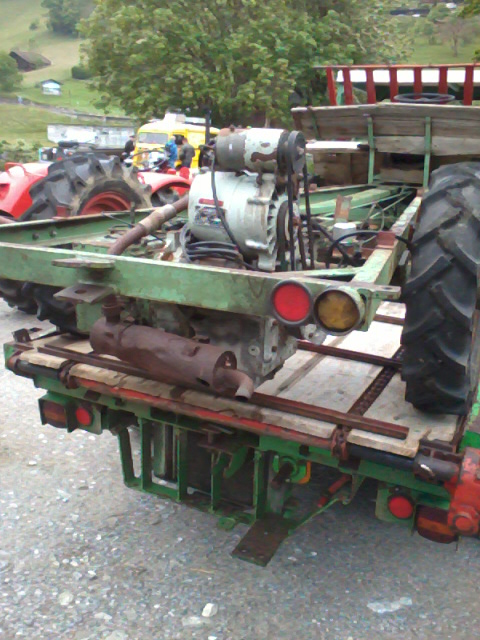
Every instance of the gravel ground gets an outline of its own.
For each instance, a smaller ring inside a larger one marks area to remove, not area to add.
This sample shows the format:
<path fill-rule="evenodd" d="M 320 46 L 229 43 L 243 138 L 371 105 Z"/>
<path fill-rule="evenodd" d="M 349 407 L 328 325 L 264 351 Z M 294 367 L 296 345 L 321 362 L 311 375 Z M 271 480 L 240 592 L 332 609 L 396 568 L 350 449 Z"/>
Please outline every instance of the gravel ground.
<path fill-rule="evenodd" d="M 32 387 L 32 382 L 4 371 L 2 362 L 0 374 L 4 397 L 0 411 L 0 639 L 151 640 L 289 640 L 478 639 L 477 591 L 479 542 L 466 539 L 459 547 L 434 545 L 398 526 L 380 523 L 374 519 L 373 492 L 367 488 L 349 508 L 339 506 L 304 527 L 284 543 L 266 569 L 234 559 L 229 555 L 247 529 L 239 527 L 227 533 L 216 528 L 215 518 L 123 487 L 115 438 L 107 434 L 99 437 L 80 432 L 69 435 L 39 423 L 36 399 L 42 393 Z M 16 328 L 40 324 L 0 303 L 0 337 L 3 343 Z M 212 617 L 201 617 L 206 604 L 218 605 L 218 611 Z"/>

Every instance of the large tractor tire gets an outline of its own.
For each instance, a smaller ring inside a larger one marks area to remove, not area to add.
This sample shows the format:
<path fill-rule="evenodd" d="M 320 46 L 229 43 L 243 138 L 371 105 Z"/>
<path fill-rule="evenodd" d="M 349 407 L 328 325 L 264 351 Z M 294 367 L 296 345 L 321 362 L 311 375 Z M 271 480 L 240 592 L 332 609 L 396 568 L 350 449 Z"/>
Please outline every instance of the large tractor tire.
<path fill-rule="evenodd" d="M 150 188 L 139 181 L 136 172 L 123 166 L 118 157 L 101 156 L 91 153 L 73 156 L 61 162 L 50 165 L 47 177 L 34 184 L 30 190 L 33 205 L 21 216 L 20 221 L 44 220 L 57 216 L 66 217 L 127 210 L 133 205 L 137 208 L 146 208 L 151 207 Z"/>
<path fill-rule="evenodd" d="M 464 415 L 470 408 L 479 373 L 479 314 L 477 306 L 478 271 L 480 264 L 480 163 L 461 163 L 443 167 L 432 173 L 430 187 L 422 202 L 419 221 L 412 242 L 411 273 L 404 289 L 403 296 L 406 306 L 406 317 L 402 340 L 405 350 L 401 377 L 406 381 L 406 399 L 419 409 L 430 412 Z"/>
<path fill-rule="evenodd" d="M 56 216 L 66 217 L 127 210 L 133 205 L 137 208 L 147 208 L 151 206 L 150 188 L 139 181 L 136 172 L 123 166 L 118 157 L 109 157 L 89 153 L 75 156 L 50 165 L 47 176 L 33 185 L 30 190 L 33 205 L 21 216 L 20 221 L 35 221 L 49 219 Z M 39 292 L 39 288 L 25 287 L 23 282 L 11 280 L 0 280 L 0 295 L 9 305 L 29 314 L 36 313 L 38 304 L 31 292 Z"/>

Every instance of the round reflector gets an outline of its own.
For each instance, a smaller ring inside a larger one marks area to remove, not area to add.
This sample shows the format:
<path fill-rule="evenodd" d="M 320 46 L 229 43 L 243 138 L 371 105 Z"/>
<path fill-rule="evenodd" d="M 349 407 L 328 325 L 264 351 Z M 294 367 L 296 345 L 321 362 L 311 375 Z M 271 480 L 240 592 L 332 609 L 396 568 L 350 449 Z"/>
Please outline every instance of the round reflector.
<path fill-rule="evenodd" d="M 388 501 L 388 507 L 393 516 L 400 519 L 409 519 L 413 515 L 414 509 L 414 504 L 410 497 L 403 495 L 393 495 Z"/>
<path fill-rule="evenodd" d="M 93 416 L 91 412 L 87 409 L 83 407 L 78 407 L 75 412 L 75 416 L 78 423 L 83 426 L 90 426 L 93 421 Z"/>
<path fill-rule="evenodd" d="M 315 314 L 318 322 L 327 332 L 341 334 L 352 330 L 358 325 L 364 314 L 364 306 L 363 301 L 359 295 L 354 292 L 347 292 L 341 289 L 328 289 L 319 295 L 315 303 Z"/>
<path fill-rule="evenodd" d="M 309 290 L 301 284 L 290 282 L 285 282 L 276 286 L 272 294 L 272 301 L 273 309 L 277 318 L 282 322 L 286 324 L 297 325 L 303 324 L 310 316 L 312 307 L 312 299 Z"/>

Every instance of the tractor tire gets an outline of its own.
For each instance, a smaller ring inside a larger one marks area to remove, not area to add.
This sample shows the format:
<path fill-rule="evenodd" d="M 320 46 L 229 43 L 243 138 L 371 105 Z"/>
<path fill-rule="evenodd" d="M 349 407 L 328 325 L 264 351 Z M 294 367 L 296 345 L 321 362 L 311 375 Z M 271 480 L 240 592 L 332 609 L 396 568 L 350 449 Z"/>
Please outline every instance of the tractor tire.
<path fill-rule="evenodd" d="M 73 156 L 63 161 L 50 165 L 47 176 L 33 185 L 30 191 L 33 205 L 21 216 L 20 221 L 33 221 L 49 219 L 59 215 L 65 217 L 126 210 L 130 209 L 133 204 L 137 208 L 151 208 L 150 188 L 139 181 L 135 171 L 124 166 L 118 157 L 101 156 L 90 153 Z"/>
<path fill-rule="evenodd" d="M 480 260 L 480 163 L 471 162 L 442 167 L 432 173 L 429 189 L 422 201 L 419 221 L 412 240 L 411 273 L 403 291 L 403 299 L 406 305 L 406 316 L 402 339 L 404 350 L 402 377 L 406 384 L 406 399 L 418 409 L 429 412 L 465 415 L 469 411 L 479 372 L 479 312 L 477 308 L 478 271 Z"/>
<path fill-rule="evenodd" d="M 30 190 L 33 205 L 20 217 L 20 221 L 36 221 L 49 219 L 59 215 L 65 217 L 126 210 L 133 205 L 137 208 L 151 208 L 150 188 L 139 181 L 134 170 L 126 168 L 117 157 L 110 157 L 88 153 L 73 156 L 65 160 L 50 165 L 47 176 L 32 186 Z M 10 307 L 15 307 L 28 314 L 35 314 L 37 310 L 37 302 L 31 294 L 32 289 L 20 281 L 0 279 L 0 295 Z"/>

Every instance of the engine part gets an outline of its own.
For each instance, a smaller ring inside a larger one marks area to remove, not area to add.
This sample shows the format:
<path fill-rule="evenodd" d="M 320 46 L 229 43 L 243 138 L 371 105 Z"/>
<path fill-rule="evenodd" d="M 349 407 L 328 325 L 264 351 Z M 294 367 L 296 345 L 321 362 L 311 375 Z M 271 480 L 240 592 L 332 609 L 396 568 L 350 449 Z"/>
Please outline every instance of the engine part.
<path fill-rule="evenodd" d="M 207 336 L 211 344 L 223 349 L 228 349 L 235 354 L 238 368 L 248 374 L 253 381 L 256 387 L 266 380 L 271 378 L 296 351 L 296 339 L 288 334 L 286 328 L 272 318 L 253 318 L 246 316 L 235 316 L 224 314 L 207 313 L 200 319 L 197 314 L 191 319 L 191 324 L 198 336 Z"/>
<path fill-rule="evenodd" d="M 287 170 L 287 161 L 291 163 L 294 173 L 300 173 L 305 162 L 305 152 L 306 142 L 302 133 L 294 132 L 294 142 L 290 139 L 291 133 L 280 129 L 253 128 L 242 130 L 221 129 L 216 141 L 215 160 L 219 169 L 223 171 L 251 171 L 261 173 L 268 172 L 286 176 Z"/>
<path fill-rule="evenodd" d="M 188 207 L 189 196 L 185 195 L 172 204 L 168 204 L 156 209 L 135 226 L 117 240 L 110 248 L 108 252 L 109 255 L 120 255 L 130 246 L 144 237 L 150 234 L 166 222 Z"/>
<path fill-rule="evenodd" d="M 157 379 L 162 381 L 205 389 L 224 394 L 233 394 L 237 397 L 247 399 L 253 394 L 253 382 L 247 375 L 236 369 L 236 357 L 231 351 L 225 351 L 220 348 L 171 334 L 159 329 L 125 323 L 118 320 L 115 310 L 111 316 L 107 310 L 106 317 L 99 320 L 94 324 L 90 336 L 91 345 L 96 352 L 116 357 L 131 364 L 139 365 Z"/>
<path fill-rule="evenodd" d="M 249 260 L 256 260 L 258 269 L 264 271 L 275 271 L 278 249 L 278 232 L 289 238 L 287 222 L 283 216 L 283 226 L 279 231 L 277 223 L 282 205 L 286 206 L 287 196 L 277 192 L 275 175 L 269 174 L 263 175 L 260 184 L 255 175 L 244 174 L 239 176 L 232 173 L 217 171 L 215 177 L 218 205 L 244 257 Z M 198 240 L 217 242 L 229 242 L 230 238 L 223 225 L 213 197 L 210 174 L 203 174 L 196 177 L 190 191 L 188 215 L 189 221 L 188 225 L 190 230 Z M 299 220 L 299 208 L 295 203 L 295 213 Z"/>

